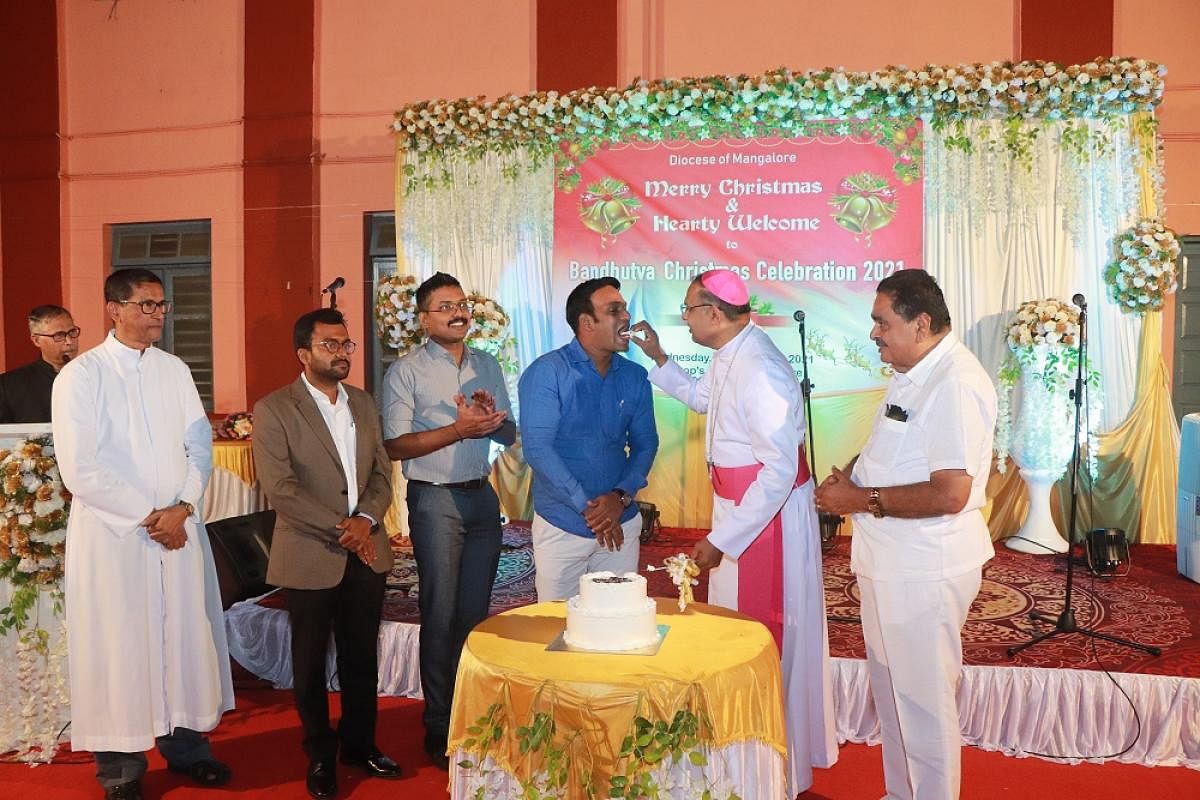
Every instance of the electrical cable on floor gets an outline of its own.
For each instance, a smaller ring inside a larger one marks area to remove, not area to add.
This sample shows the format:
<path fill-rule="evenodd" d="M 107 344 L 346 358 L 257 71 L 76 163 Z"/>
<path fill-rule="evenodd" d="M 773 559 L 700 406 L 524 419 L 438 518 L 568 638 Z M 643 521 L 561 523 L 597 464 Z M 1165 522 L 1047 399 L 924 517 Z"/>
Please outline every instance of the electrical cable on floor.
<path fill-rule="evenodd" d="M 1133 749 L 1142 734 L 1142 723 L 1139 711 L 1131 696 L 1102 662 L 1097 649 L 1095 637 L 1089 636 L 1092 656 L 1100 670 L 1125 699 L 1134 716 L 1135 728 L 1133 737 L 1123 749 L 1115 753 L 1099 755 L 1066 755 L 1042 753 L 1031 751 L 1023 751 L 1028 754 L 1040 757 L 1067 760 L 1105 760 L 1118 758 Z M 1095 504 L 1094 491 L 1088 491 L 1088 520 L 1095 520 Z M 1090 401 L 1085 405 L 1085 432 L 1091 430 Z M 1096 575 L 1089 565 L 1090 588 L 1094 596 L 1096 592 Z M 1068 549 L 1065 556 L 1069 559 L 1074 558 L 1072 542 L 1068 541 Z M 1085 396 L 1090 400 L 1090 382 L 1085 380 L 1084 384 Z M 1074 537 L 1074 530 L 1069 534 Z"/>

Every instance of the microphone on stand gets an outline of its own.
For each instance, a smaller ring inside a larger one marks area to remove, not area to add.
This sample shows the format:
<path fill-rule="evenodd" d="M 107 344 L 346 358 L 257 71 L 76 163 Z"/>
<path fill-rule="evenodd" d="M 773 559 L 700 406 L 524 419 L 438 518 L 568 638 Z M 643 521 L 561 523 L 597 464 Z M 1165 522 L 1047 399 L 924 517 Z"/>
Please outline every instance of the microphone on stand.
<path fill-rule="evenodd" d="M 1087 306 L 1085 296 L 1081 293 L 1075 293 L 1072 298 L 1072 303 L 1082 310 L 1086 310 Z"/>
<path fill-rule="evenodd" d="M 805 319 L 805 312 L 802 310 L 796 310 L 793 315 L 793 319 L 802 326 L 803 326 Z"/>
<path fill-rule="evenodd" d="M 336 292 L 345 285 L 345 281 L 344 277 L 338 276 L 326 287 L 322 290 L 322 294 L 326 293 L 330 294 L 330 309 L 336 309 Z"/>

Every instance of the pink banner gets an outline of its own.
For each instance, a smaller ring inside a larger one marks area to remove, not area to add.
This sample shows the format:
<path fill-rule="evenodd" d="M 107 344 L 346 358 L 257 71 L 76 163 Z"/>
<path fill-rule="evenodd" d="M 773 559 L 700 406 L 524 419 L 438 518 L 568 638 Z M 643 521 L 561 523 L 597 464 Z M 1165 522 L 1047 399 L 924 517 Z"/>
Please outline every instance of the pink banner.
<path fill-rule="evenodd" d="M 922 266 L 923 199 L 920 179 L 906 183 L 895 176 L 896 153 L 869 137 L 821 136 L 812 138 L 727 140 L 696 142 L 630 143 L 606 146 L 579 166 L 580 181 L 572 192 L 556 191 L 554 215 L 554 308 L 561 309 L 570 290 L 584 279 L 606 276 L 618 278 L 635 319 L 646 318 L 659 332 L 669 353 L 694 372 L 702 371 L 707 353 L 692 342 L 677 312 L 691 278 L 708 269 L 736 269 L 749 284 L 756 318 L 799 369 L 799 340 L 791 314 L 804 309 L 808 324 L 810 369 L 823 372 L 821 392 L 865 388 L 881 383 L 877 355 L 867 338 L 870 308 L 877 282 L 896 270 Z M 559 318 L 555 339 L 564 343 L 571 334 Z M 894 135 L 909 138 L 921 135 L 916 126 Z"/>

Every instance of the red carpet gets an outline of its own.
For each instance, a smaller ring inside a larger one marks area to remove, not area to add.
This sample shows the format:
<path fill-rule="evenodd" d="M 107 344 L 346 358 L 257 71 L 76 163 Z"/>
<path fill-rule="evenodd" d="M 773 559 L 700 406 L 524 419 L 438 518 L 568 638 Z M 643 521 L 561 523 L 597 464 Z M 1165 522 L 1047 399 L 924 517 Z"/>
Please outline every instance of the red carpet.
<path fill-rule="evenodd" d="M 1167 648 L 1157 660 L 1102 643 L 1099 649 L 1106 667 L 1123 671 L 1200 676 L 1200 641 L 1190 620 L 1200 619 L 1200 587 L 1175 574 L 1173 547 L 1135 546 L 1131 576 L 1094 583 L 1086 572 L 1076 575 L 1078 623 Z M 201 790 L 169 772 L 155 754 L 145 784 L 148 798 L 163 797 L 179 800 L 235 798 L 305 798 L 299 726 L 288 692 L 241 689 L 238 694 L 238 709 L 228 715 L 213 736 L 217 755 L 232 765 L 234 782 L 220 790 Z M 963 800 L 999 798 L 1070 798 L 1110 800 L 1167 796 L 1181 799 L 1200 796 L 1200 772 L 1180 767 L 1149 768 L 1118 763 L 1065 765 L 1032 758 L 1021 759 L 964 747 Z M 1002 650 L 1025 639 L 1030 606 L 1052 615 L 1061 607 L 1062 575 L 1054 572 L 1054 559 L 1021 555 L 1002 549 L 985 573 L 985 584 L 967 627 L 965 649 L 969 663 L 1086 668 L 1097 667 L 1080 636 L 1064 637 L 1052 645 L 1041 645 L 1010 663 Z M 431 766 L 421 750 L 420 701 L 380 697 L 379 745 L 407 768 L 400 781 L 365 780 L 346 770 L 340 773 L 340 798 L 446 798 L 446 776 Z M 0 788 L 14 797 L 31 796 L 47 800 L 101 797 L 89 755 L 66 752 L 52 765 L 33 768 L 18 764 L 0 764 Z M 842 748 L 839 764 L 829 770 L 817 770 L 815 786 L 802 800 L 877 800 L 883 792 L 879 749 L 853 744 Z M 532 601 L 532 560 L 526 525 L 508 525 L 494 611 Z M 825 558 L 826 593 L 830 614 L 856 615 L 858 598 L 848 570 L 848 549 L 844 542 Z M 399 565 L 389 581 L 388 617 L 416 619 L 410 561 Z M 686 550 L 699 531 L 666 531 L 663 539 L 643 547 L 641 564 L 661 562 L 666 556 Z M 861 636 L 856 625 L 835 623 L 830 626 L 833 655 L 861 657 Z M 670 596 L 675 590 L 663 573 L 650 573 L 651 595 Z M 696 598 L 707 597 L 707 585 L 702 579 Z"/>
<path fill-rule="evenodd" d="M 150 756 L 150 770 L 144 782 L 148 800 L 159 797 L 171 800 L 299 800 L 306 797 L 303 782 L 305 759 L 300 750 L 300 731 L 288 691 L 239 691 L 238 709 L 227 715 L 212 737 L 216 754 L 230 764 L 235 776 L 230 784 L 216 791 L 193 788 L 184 777 L 169 773 L 156 753 Z M 1069 766 L 964 748 L 964 800 L 1010 800 L 1014 798 L 1078 798 L 1082 800 L 1127 800 L 1160 796 L 1183 800 L 1200 795 L 1200 773 L 1182 768 L 1150 768 L 1112 763 Z M 421 751 L 420 701 L 381 697 L 378 736 L 380 746 L 407 768 L 403 779 L 396 781 L 365 780 L 344 769 L 339 772 L 339 797 L 353 800 L 438 800 L 447 797 L 444 774 L 430 765 Z M 5 797 L 45 800 L 97 800 L 102 796 L 89 755 L 65 753 L 55 764 L 33 768 L 17 764 L 0 764 L 0 791 Z M 839 763 L 830 770 L 817 770 L 813 790 L 800 796 L 802 800 L 878 800 L 882 792 L 882 770 L 878 748 L 850 744 L 842 748 Z"/>

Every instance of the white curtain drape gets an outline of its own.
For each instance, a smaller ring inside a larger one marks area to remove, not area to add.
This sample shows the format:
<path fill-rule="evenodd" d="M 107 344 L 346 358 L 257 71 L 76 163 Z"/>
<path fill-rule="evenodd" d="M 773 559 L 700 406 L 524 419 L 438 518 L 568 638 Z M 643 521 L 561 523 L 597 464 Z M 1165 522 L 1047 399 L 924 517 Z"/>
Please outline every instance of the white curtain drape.
<path fill-rule="evenodd" d="M 1004 328 L 1009 315 L 1025 300 L 1054 296 L 1068 301 L 1078 291 L 1088 299 L 1090 360 L 1101 373 L 1105 404 L 1098 431 L 1108 431 L 1124 420 L 1133 403 L 1140 318 L 1122 313 L 1104 295 L 1103 268 L 1112 256 L 1112 239 L 1139 216 L 1139 174 L 1149 166 L 1147 155 L 1138 147 L 1128 119 L 1024 123 L 1025 149 L 1020 159 L 1004 143 L 1006 121 L 971 121 L 955 132 L 973 142 L 972 153 L 948 146 L 946 136 L 925 127 L 925 262 L 944 290 L 957 331 L 994 375 L 1005 354 Z M 462 158 L 445 165 L 442 184 L 405 193 L 397 214 L 398 246 L 404 253 L 408 271 L 423 279 L 438 269 L 456 275 L 466 287 L 497 299 L 511 314 L 521 368 L 552 347 L 552 320 L 563 310 L 550 307 L 554 173 L 550 162 L 535 166 L 525 157 L 515 177 L 494 155 L 471 161 Z M 1082 147 L 1064 147 L 1064 130 L 1078 134 L 1083 127 L 1088 135 Z"/>
<path fill-rule="evenodd" d="M 1088 360 L 1100 373 L 1104 399 L 1103 419 L 1092 422 L 1098 432 L 1110 431 L 1125 419 L 1134 401 L 1140 317 L 1124 314 L 1108 300 L 1103 279 L 1104 266 L 1113 258 L 1112 240 L 1135 221 L 1139 213 L 1139 174 L 1147 165 L 1126 120 L 1110 121 L 1073 121 L 1073 127 L 1087 126 L 1092 140 L 1101 139 L 1108 145 L 1083 157 L 1061 144 L 1065 123 L 1029 124 L 1026 128 L 1038 131 L 1024 164 L 1012 158 L 1007 150 L 977 145 L 970 155 L 948 147 L 944 138 L 931 132 L 926 138 L 925 221 L 925 254 L 927 269 L 939 279 L 957 331 L 993 376 L 1006 354 L 1005 327 L 1012 313 L 1023 301 L 1051 296 L 1067 301 L 1080 292 L 1088 301 Z M 998 142 L 1006 123 L 999 121 L 967 122 L 965 132 L 975 143 Z"/>

